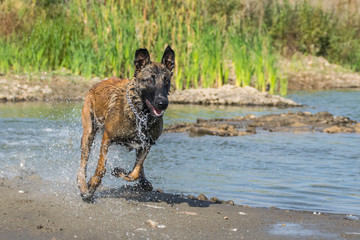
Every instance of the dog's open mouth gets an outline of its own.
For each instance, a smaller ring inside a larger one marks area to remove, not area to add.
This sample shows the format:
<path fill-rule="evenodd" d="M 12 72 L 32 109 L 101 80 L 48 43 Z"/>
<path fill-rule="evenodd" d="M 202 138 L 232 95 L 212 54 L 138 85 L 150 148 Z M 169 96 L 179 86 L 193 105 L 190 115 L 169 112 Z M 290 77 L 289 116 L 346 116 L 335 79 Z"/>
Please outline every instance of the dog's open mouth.
<path fill-rule="evenodd" d="M 157 117 L 161 117 L 163 115 L 164 111 L 165 110 L 159 110 L 154 107 L 147 98 L 146 100 L 146 103 L 152 115 Z"/>

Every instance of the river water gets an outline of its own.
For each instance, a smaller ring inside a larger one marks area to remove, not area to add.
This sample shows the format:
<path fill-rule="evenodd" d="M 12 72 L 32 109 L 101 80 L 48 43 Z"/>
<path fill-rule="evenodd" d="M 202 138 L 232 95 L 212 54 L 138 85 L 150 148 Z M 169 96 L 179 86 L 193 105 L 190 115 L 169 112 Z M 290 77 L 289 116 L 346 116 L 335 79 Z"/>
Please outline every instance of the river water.
<path fill-rule="evenodd" d="M 152 149 L 145 163 L 147 178 L 152 182 L 155 189 L 160 188 L 167 192 L 197 195 L 203 193 L 209 197 L 216 196 L 221 199 L 232 200 L 236 203 L 259 207 L 274 207 L 301 210 L 351 214 L 360 215 L 360 134 L 290 133 L 270 133 L 264 132 L 252 136 L 232 137 L 225 138 L 216 136 L 190 137 L 186 134 L 181 133 L 163 134 Z M 0 104 L 0 177 L 13 177 L 36 173 L 46 180 L 71 184 L 76 188 L 76 174 L 80 160 L 80 139 L 82 131 L 80 119 L 81 103 L 10 103 Z M 197 118 L 213 118 L 217 117 L 228 118 L 241 115 L 252 114 L 258 115 L 291 111 L 309 111 L 315 113 L 321 111 L 328 111 L 333 114 L 347 116 L 360 122 L 360 91 L 339 91 L 298 92 L 288 95 L 289 98 L 307 105 L 303 108 L 283 109 L 259 107 L 250 108 L 242 107 L 224 107 L 185 105 L 171 105 L 165 114 L 165 123 L 169 124 L 184 121 L 193 121 Z M 128 152 L 123 148 L 115 145 L 110 148 L 108 156 L 107 174 L 101 183 L 106 187 L 113 188 L 126 184 L 123 180 L 116 179 L 109 174 L 114 167 L 121 167 L 131 170 L 135 159 L 134 152 Z M 88 173 L 92 174 L 96 165 L 100 144 L 100 137 L 97 137 L 89 161 Z"/>

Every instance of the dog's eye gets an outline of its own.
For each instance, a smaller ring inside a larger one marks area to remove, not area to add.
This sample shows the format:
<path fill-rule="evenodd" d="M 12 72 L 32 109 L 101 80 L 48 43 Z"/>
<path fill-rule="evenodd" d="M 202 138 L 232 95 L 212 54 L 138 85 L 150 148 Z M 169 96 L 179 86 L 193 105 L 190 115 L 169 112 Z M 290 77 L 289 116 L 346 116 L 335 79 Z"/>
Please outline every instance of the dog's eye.
<path fill-rule="evenodd" d="M 149 84 L 152 84 L 154 80 L 153 78 L 148 78 L 144 80 Z"/>
<path fill-rule="evenodd" d="M 155 75 L 152 75 L 151 78 L 147 78 L 145 81 L 149 84 L 153 84 L 151 83 L 155 82 L 155 77 L 156 79 Z"/>

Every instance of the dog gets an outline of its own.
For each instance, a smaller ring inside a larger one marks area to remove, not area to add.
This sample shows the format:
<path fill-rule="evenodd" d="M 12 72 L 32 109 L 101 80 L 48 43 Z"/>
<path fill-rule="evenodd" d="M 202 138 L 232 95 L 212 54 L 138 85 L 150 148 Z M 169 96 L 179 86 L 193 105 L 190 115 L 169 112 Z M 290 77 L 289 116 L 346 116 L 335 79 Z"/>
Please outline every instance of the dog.
<path fill-rule="evenodd" d="M 84 201 L 92 200 L 97 187 L 101 184 L 101 180 L 106 171 L 106 156 L 110 145 L 114 143 L 122 145 L 131 150 L 136 149 L 136 162 L 131 172 L 127 172 L 120 168 L 116 168 L 112 171 L 112 175 L 130 181 L 139 181 L 139 186 L 146 191 L 150 191 L 153 189 L 151 183 L 146 179 L 143 167 L 144 161 L 152 146 L 162 133 L 163 125 L 163 113 L 167 108 L 169 103 L 168 98 L 173 71 L 175 64 L 175 54 L 169 45 L 165 50 L 162 59 L 160 63 L 152 62 L 148 51 L 146 48 L 136 50 L 134 63 L 135 67 L 134 77 L 131 79 L 121 79 L 114 77 L 104 80 L 94 85 L 86 95 L 81 114 L 81 119 L 83 128 L 83 132 L 81 140 L 81 160 L 80 167 L 77 174 L 77 180 L 81 195 Z M 86 185 L 86 173 L 87 163 L 95 135 L 100 129 L 103 130 L 99 160 L 94 174 Z"/>

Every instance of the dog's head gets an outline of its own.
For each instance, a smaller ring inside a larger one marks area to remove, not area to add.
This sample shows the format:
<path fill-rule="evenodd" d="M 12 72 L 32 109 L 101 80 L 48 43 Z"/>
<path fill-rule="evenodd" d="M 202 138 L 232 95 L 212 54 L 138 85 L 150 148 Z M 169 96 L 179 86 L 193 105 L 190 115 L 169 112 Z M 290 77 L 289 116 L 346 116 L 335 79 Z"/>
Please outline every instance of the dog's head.
<path fill-rule="evenodd" d="M 151 62 L 149 53 L 147 49 L 138 49 L 135 54 L 135 74 L 134 74 L 136 86 L 141 99 L 145 106 L 146 105 L 152 116 L 161 117 L 168 106 L 168 96 L 170 89 L 170 82 L 173 74 L 175 55 L 174 51 L 168 46 L 165 50 L 162 59 L 161 63 Z"/>

